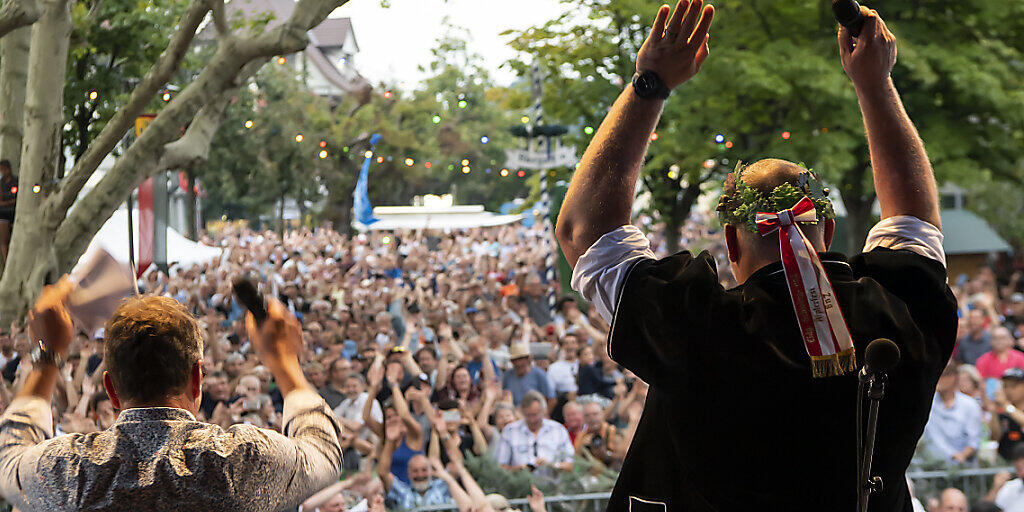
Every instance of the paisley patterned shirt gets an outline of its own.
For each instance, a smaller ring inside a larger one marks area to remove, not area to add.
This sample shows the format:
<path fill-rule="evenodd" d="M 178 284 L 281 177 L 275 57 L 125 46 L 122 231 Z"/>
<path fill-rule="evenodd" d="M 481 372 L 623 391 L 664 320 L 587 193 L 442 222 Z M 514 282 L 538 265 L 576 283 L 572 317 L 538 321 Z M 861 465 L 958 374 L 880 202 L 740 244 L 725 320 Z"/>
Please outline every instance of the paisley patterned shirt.
<path fill-rule="evenodd" d="M 235 425 L 227 429 L 197 421 L 189 411 L 173 408 L 143 408 L 123 410 L 112 428 L 100 432 L 53 437 L 50 404 L 42 398 L 16 398 L 0 420 L 0 493 L 20 511 L 139 511 L 150 512 L 179 510 L 275 512 L 294 507 L 319 490 L 338 480 L 342 467 L 342 452 L 339 442 L 340 426 L 322 398 L 313 390 L 295 390 L 284 399 L 284 434 L 248 425 Z"/>

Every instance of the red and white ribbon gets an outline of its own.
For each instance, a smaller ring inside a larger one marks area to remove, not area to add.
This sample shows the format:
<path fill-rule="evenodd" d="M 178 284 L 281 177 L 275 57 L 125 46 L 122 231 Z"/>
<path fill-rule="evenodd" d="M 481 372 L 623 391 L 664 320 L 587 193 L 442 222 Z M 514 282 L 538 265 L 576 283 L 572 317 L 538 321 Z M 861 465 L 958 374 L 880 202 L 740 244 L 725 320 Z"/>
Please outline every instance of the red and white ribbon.
<path fill-rule="evenodd" d="M 812 223 L 818 221 L 812 200 L 804 196 L 793 208 L 774 213 L 759 212 L 756 217 L 756 224 L 761 237 L 779 231 L 781 258 L 794 308 L 807 352 L 811 359 L 814 377 L 840 375 L 856 369 L 854 349 L 847 325 L 834 294 L 833 289 L 814 247 L 798 227 L 798 223 Z"/>

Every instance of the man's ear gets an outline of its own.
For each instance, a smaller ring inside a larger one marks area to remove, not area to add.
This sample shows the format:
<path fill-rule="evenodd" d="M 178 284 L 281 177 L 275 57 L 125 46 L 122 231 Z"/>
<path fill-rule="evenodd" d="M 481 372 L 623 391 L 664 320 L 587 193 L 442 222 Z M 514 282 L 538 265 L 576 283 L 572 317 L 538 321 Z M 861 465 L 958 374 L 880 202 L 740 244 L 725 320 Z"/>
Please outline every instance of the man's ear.
<path fill-rule="evenodd" d="M 734 263 L 739 261 L 741 253 L 738 240 L 738 236 L 736 228 L 730 224 L 725 224 L 724 229 L 728 252 L 729 260 Z"/>
<path fill-rule="evenodd" d="M 825 219 L 823 238 L 826 251 L 828 250 L 832 244 L 835 230 L 835 223 L 834 219 Z"/>
<path fill-rule="evenodd" d="M 190 374 L 190 398 L 194 400 L 202 394 L 203 370 L 203 360 L 199 360 L 192 366 Z"/>
<path fill-rule="evenodd" d="M 112 406 L 116 410 L 122 410 L 122 406 L 119 398 L 114 388 L 113 383 L 108 371 L 104 371 L 103 376 L 103 385 L 111 401 Z"/>

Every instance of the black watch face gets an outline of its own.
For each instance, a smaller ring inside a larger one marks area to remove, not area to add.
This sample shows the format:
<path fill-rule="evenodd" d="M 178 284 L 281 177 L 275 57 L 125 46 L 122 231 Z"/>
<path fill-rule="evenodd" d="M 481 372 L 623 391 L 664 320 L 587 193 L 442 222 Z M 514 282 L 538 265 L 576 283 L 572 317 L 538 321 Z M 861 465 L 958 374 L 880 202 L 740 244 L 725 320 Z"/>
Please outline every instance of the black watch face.
<path fill-rule="evenodd" d="M 645 73 L 639 75 L 636 81 L 638 92 L 642 95 L 647 95 L 653 93 L 656 86 L 653 77 Z"/>

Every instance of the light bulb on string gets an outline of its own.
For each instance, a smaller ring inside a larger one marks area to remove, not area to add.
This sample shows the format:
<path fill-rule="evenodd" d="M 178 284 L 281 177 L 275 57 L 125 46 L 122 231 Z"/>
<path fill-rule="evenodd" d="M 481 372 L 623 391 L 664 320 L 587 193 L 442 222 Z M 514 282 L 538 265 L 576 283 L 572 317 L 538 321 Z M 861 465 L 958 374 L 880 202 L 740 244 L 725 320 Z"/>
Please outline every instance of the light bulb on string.
<path fill-rule="evenodd" d="M 424 163 L 425 168 L 430 169 L 432 166 L 431 162 L 428 161 Z"/>
<path fill-rule="evenodd" d="M 652 133 L 650 138 L 652 142 L 653 141 L 657 141 L 658 139 L 658 135 L 655 131 L 654 133 Z"/>
<path fill-rule="evenodd" d="M 461 108 L 466 108 L 468 104 L 465 100 L 460 100 L 458 103 L 458 107 Z"/>
<path fill-rule="evenodd" d="M 731 149 L 733 146 L 734 145 L 732 141 L 727 141 L 725 142 L 725 146 L 727 149 Z"/>
<path fill-rule="evenodd" d="M 467 166 L 462 167 L 462 171 L 464 174 L 468 174 L 471 170 L 471 168 Z"/>
<path fill-rule="evenodd" d="M 325 148 L 327 145 L 327 144 L 326 140 L 321 140 L 320 142 L 320 146 L 321 148 Z"/>
<path fill-rule="evenodd" d="M 41 190 L 41 186 L 39 184 L 35 184 L 32 189 L 33 193 L 34 193 L 38 194 Z"/>
<path fill-rule="evenodd" d="M 468 159 L 463 159 L 461 162 L 462 166 L 468 166 L 470 163 Z"/>
<path fill-rule="evenodd" d="M 384 98 L 389 99 L 391 98 L 392 94 L 393 93 L 389 90 L 388 90 L 383 93 Z"/>
<path fill-rule="evenodd" d="M 303 136 L 302 134 L 298 134 L 295 136 L 295 140 L 297 143 L 301 143 L 303 140 Z"/>
<path fill-rule="evenodd" d="M 590 126 L 586 126 L 583 131 L 586 135 L 590 135 L 593 134 L 594 130 L 594 128 Z"/>
<path fill-rule="evenodd" d="M 364 154 L 365 158 L 371 158 L 373 154 L 371 150 L 367 150 Z"/>
<path fill-rule="evenodd" d="M 246 120 L 244 123 L 244 127 L 247 129 L 251 129 L 253 126 L 254 122 L 250 119 L 251 120 Z"/>
<path fill-rule="evenodd" d="M 378 156 L 376 159 L 376 162 L 379 163 L 383 163 L 384 159 L 382 156 Z"/>
<path fill-rule="evenodd" d="M 285 64 L 286 60 L 285 57 L 282 56 L 277 59 L 277 63 L 280 65 L 281 65 Z"/>
<path fill-rule="evenodd" d="M 487 144 L 489 141 L 489 137 L 485 135 L 480 137 L 480 142 L 483 144 Z"/>
<path fill-rule="evenodd" d="M 169 92 L 164 92 L 162 96 L 163 101 L 167 102 L 168 101 L 171 99 L 171 96 Z"/>
<path fill-rule="evenodd" d="M 714 142 L 720 144 L 724 143 L 725 141 L 725 136 L 722 134 L 716 134 L 714 137 Z"/>
<path fill-rule="evenodd" d="M 508 169 L 501 169 L 500 174 L 503 177 L 507 177 L 509 173 Z"/>
<path fill-rule="evenodd" d="M 96 91 L 91 91 L 89 94 L 89 99 L 92 100 L 96 100 L 98 97 L 98 92 Z"/>
<path fill-rule="evenodd" d="M 782 138 L 785 140 L 789 140 L 791 137 L 791 132 L 787 131 L 783 131 L 785 132 L 782 132 Z"/>
<path fill-rule="evenodd" d="M 519 170 L 517 174 L 520 178 L 523 178 L 525 175 L 526 174 L 525 171 L 521 170 Z"/>
<path fill-rule="evenodd" d="M 404 161 L 405 165 L 409 166 L 413 166 L 415 162 L 414 161 L 412 158 L 406 158 Z"/>
<path fill-rule="evenodd" d="M 319 157 L 322 159 L 323 159 L 327 158 L 328 154 L 329 153 L 325 150 L 321 150 L 319 153 Z"/>
<path fill-rule="evenodd" d="M 524 125 L 525 124 L 529 123 L 530 119 L 528 116 L 525 116 L 521 117 L 521 121 Z"/>
<path fill-rule="evenodd" d="M 435 125 L 436 124 L 440 123 L 441 119 L 442 118 L 438 115 L 434 115 L 432 119 L 432 121 Z"/>

